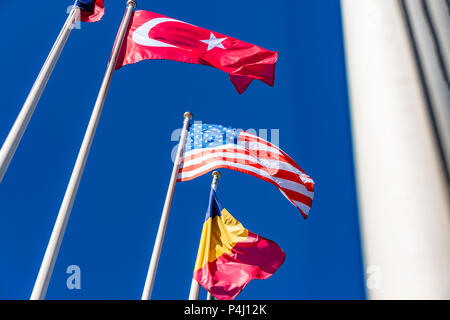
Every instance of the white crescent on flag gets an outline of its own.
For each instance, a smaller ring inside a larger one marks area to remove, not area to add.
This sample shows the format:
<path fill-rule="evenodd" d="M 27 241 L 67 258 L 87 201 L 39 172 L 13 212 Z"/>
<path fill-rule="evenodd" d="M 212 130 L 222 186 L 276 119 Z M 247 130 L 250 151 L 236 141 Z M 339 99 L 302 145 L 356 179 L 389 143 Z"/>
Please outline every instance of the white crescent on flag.
<path fill-rule="evenodd" d="M 132 40 L 136 43 L 143 46 L 156 47 L 173 47 L 178 48 L 177 46 L 153 39 L 149 37 L 149 33 L 151 29 L 159 24 L 166 22 L 178 22 L 190 25 L 191 24 L 185 22 L 174 19 L 168 18 L 155 18 L 148 21 L 139 27 L 134 31 L 132 36 Z"/>

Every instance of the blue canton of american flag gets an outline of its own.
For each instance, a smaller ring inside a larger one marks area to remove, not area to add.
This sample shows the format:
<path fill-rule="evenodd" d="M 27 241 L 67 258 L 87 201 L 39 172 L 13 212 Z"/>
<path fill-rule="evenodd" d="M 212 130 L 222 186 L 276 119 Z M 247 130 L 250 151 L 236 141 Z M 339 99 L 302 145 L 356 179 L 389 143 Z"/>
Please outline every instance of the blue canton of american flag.
<path fill-rule="evenodd" d="M 289 201 L 298 208 L 305 219 L 311 207 L 314 195 L 314 182 L 289 156 L 276 146 L 265 140 L 245 131 L 219 125 L 205 124 L 196 122 L 190 128 L 186 143 L 185 150 L 179 172 L 178 181 L 188 181 L 196 178 L 215 169 L 224 168 L 242 172 L 274 184 Z"/>
<path fill-rule="evenodd" d="M 194 122 L 189 131 L 189 135 L 187 138 L 186 147 L 186 151 L 190 151 L 194 149 L 211 148 L 231 143 L 233 144 L 237 144 L 239 135 L 241 130 L 235 129 L 229 127 L 225 127 L 221 125 L 204 124 L 200 122 Z"/>

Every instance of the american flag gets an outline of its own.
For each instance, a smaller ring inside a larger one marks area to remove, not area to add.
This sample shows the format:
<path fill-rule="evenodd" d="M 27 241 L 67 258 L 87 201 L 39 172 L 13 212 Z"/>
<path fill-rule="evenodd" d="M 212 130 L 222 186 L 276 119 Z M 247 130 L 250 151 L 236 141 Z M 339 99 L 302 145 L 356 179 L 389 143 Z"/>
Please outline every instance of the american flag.
<path fill-rule="evenodd" d="M 177 181 L 189 181 L 218 168 L 225 168 L 242 172 L 274 184 L 289 201 L 299 209 L 304 218 L 307 217 L 312 204 L 314 193 L 314 182 L 289 156 L 276 146 L 257 136 L 241 130 L 217 125 L 205 124 L 195 122 L 190 128 L 186 143 L 184 155 L 181 164 Z"/>

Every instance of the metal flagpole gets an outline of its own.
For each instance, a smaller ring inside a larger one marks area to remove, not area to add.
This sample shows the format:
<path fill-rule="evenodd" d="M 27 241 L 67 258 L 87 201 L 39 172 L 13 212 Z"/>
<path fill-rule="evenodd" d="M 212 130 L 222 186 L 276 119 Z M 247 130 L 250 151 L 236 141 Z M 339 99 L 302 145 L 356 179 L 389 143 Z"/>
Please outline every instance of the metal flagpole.
<path fill-rule="evenodd" d="M 218 181 L 221 176 L 220 172 L 219 171 L 215 171 L 211 174 L 213 175 L 212 188 L 215 190 L 213 191 L 217 191 L 217 189 Z M 208 291 L 206 300 L 214 300 L 214 298 L 210 292 Z"/>
<path fill-rule="evenodd" d="M 80 10 L 77 6 L 73 6 L 66 21 L 55 42 L 38 76 L 35 81 L 23 106 L 11 129 L 0 150 L 0 184 L 4 176 L 17 148 L 41 96 L 52 73 L 55 66 L 71 32 L 75 23 L 79 18 L 80 14 Z"/>
<path fill-rule="evenodd" d="M 62 240 L 75 198 L 87 159 L 89 152 L 104 104 L 105 100 L 116 64 L 118 55 L 123 42 L 133 11 L 137 3 L 133 0 L 128 0 L 126 12 L 118 34 L 117 40 L 100 89 L 80 150 L 65 194 L 45 255 L 31 296 L 30 300 L 39 300 L 44 299 Z"/>
<path fill-rule="evenodd" d="M 171 205 L 179 171 L 179 170 L 186 141 L 190 122 L 193 116 L 189 111 L 184 114 L 184 120 L 183 127 L 174 164 L 168 189 L 158 230 L 150 263 L 142 296 L 141 300 L 150 300 L 152 292 L 157 269 L 161 252 L 164 237 Z"/>
<path fill-rule="evenodd" d="M 192 281 L 189 296 L 189 300 L 198 300 L 199 293 L 200 287 L 198 281 L 193 278 Z M 220 172 L 215 170 L 212 174 L 213 178 L 211 186 L 214 190 L 215 192 L 217 189 L 218 181 L 221 176 Z M 208 292 L 206 301 L 207 300 L 213 300 L 213 298 L 210 292 Z"/>

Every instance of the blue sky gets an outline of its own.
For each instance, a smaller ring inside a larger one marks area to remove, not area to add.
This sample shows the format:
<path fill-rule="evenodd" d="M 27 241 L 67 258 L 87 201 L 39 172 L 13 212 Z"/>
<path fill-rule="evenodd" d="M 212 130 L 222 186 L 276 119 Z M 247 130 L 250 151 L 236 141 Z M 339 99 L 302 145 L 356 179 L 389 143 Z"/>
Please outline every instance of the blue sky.
<path fill-rule="evenodd" d="M 304 220 L 294 206 L 271 184 L 238 172 L 224 169 L 217 189 L 222 205 L 249 230 L 277 242 L 287 255 L 284 265 L 269 279 L 252 281 L 237 299 L 365 299 L 363 270 L 358 222 L 344 56 L 339 0 L 305 1 L 247 1 L 229 0 L 225 3 L 206 1 L 161 1 L 139 0 L 138 9 L 152 11 L 181 20 L 279 52 L 274 88 L 255 80 L 243 95 L 238 95 L 225 72 L 210 67 L 167 61 L 146 61 L 120 69 L 115 73 L 47 294 L 47 299 L 140 299 L 142 292 L 172 167 L 170 154 L 177 141 L 171 141 L 171 132 L 182 126 L 182 114 L 188 110 L 194 113 L 195 120 L 245 129 L 278 129 L 280 148 L 289 154 L 316 182 L 315 199 L 308 219 Z M 106 1 L 106 14 L 100 23 L 82 24 L 82 30 L 74 30 L 63 52 L 0 188 L 0 299 L 29 299 L 99 88 L 125 6 L 125 1 Z M 66 8 L 73 3 L 69 0 L 44 6 L 38 1 L 0 1 L 0 20 L 2 41 L 0 83 L 0 142 L 5 139 L 66 17 Z M 177 185 L 153 294 L 153 299 L 187 299 L 203 221 L 208 202 L 211 174 Z M 81 270 L 81 290 L 69 290 L 66 286 L 68 265 L 78 265 Z"/>

